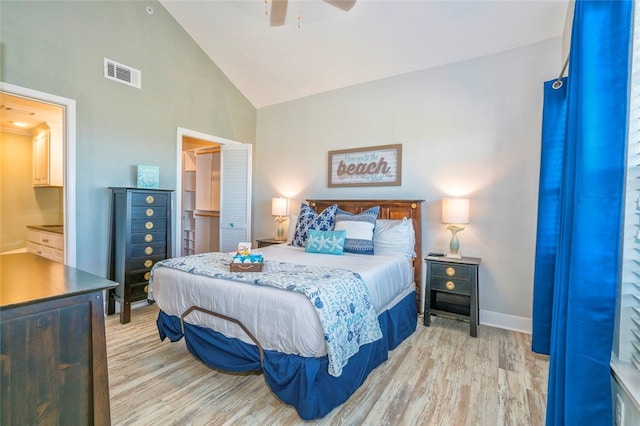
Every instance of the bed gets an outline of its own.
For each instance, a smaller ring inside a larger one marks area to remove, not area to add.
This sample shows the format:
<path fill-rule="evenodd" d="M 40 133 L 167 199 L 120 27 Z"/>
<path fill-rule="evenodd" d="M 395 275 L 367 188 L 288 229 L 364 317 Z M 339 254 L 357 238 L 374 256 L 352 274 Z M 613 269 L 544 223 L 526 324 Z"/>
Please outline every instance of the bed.
<path fill-rule="evenodd" d="M 302 419 L 309 420 L 322 417 L 344 402 L 362 385 L 369 373 L 388 358 L 388 353 L 415 331 L 417 320 L 417 306 L 421 260 L 421 200 L 308 200 L 308 206 L 319 214 L 337 204 L 342 211 L 362 215 L 375 206 L 380 206 L 376 221 L 380 244 L 393 233 L 382 234 L 385 230 L 409 226 L 413 237 L 413 250 L 397 253 L 380 245 L 377 254 L 344 253 L 340 256 L 321 253 L 309 253 L 307 249 L 286 244 L 273 245 L 261 249 L 265 260 L 263 272 L 232 274 L 221 271 L 229 261 L 228 254 L 210 253 L 173 259 L 159 263 L 153 268 L 151 286 L 153 297 L 160 309 L 157 324 L 161 340 L 177 341 L 184 337 L 188 350 L 197 358 L 212 368 L 230 372 L 262 371 L 269 387 L 279 399 L 295 408 Z M 335 308 L 327 302 L 340 303 L 345 296 L 330 297 L 325 293 L 320 304 L 316 286 L 326 277 L 351 291 L 344 309 Z M 315 284 L 302 285 L 292 291 L 285 291 L 301 276 L 309 276 Z M 324 311 L 339 312 L 329 319 L 320 314 Z M 353 293 L 360 287 L 365 288 L 362 293 Z"/>

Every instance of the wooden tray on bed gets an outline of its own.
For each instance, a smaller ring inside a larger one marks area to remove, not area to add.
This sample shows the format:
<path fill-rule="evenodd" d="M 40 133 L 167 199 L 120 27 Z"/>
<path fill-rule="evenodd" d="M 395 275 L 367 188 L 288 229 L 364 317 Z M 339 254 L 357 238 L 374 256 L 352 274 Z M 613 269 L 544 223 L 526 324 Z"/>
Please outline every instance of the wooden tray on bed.
<path fill-rule="evenodd" d="M 230 263 L 230 272 L 262 272 L 263 268 L 263 262 L 258 263 Z"/>

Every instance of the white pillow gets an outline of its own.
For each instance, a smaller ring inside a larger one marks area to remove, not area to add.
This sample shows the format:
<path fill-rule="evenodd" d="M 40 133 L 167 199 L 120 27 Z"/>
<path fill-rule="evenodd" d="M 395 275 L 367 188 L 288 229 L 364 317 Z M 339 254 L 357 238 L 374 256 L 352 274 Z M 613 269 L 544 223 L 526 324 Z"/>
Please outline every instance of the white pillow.
<path fill-rule="evenodd" d="M 415 244 L 415 234 L 412 222 L 405 217 L 401 220 L 395 220 L 377 219 L 374 230 L 373 241 L 375 254 L 391 254 L 395 255 L 400 254 L 410 258 L 415 256 L 414 248 Z"/>
<path fill-rule="evenodd" d="M 289 223 L 286 240 L 289 245 L 291 244 L 295 231 L 298 215 L 291 214 L 289 217 Z"/>

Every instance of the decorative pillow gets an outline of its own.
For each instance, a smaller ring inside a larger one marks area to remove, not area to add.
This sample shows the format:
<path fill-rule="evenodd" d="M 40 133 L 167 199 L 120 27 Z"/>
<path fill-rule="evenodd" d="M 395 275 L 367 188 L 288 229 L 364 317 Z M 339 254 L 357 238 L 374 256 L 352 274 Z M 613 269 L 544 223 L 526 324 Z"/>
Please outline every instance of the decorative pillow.
<path fill-rule="evenodd" d="M 406 217 L 401 220 L 388 220 L 380 219 L 376 221 L 373 239 L 375 254 L 395 255 L 400 254 L 410 258 L 415 256 L 414 248 L 415 244 L 415 235 L 413 225 Z"/>
<path fill-rule="evenodd" d="M 321 231 L 311 229 L 313 230 L 309 230 L 308 236 L 305 247 L 305 252 L 314 253 L 319 253 L 335 255 L 342 255 L 344 247 L 346 235 L 346 231 Z"/>
<path fill-rule="evenodd" d="M 346 230 L 347 237 L 345 242 L 344 251 L 359 254 L 374 255 L 373 235 L 377 217 L 380 209 L 379 205 L 368 209 L 356 215 L 352 213 L 337 209 L 335 220 L 335 230 Z"/>
<path fill-rule="evenodd" d="M 305 204 L 302 203 L 291 245 L 299 247 L 305 247 L 308 232 L 311 230 L 329 231 L 333 230 L 334 223 L 337 206 L 336 204 L 330 206 L 320 213 L 316 213 L 312 208 Z"/>

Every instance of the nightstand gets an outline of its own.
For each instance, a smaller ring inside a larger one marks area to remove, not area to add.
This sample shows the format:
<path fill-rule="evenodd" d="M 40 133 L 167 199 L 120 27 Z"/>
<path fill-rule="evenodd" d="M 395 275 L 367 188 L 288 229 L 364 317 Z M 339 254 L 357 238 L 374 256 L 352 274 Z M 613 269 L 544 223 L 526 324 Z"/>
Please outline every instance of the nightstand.
<path fill-rule="evenodd" d="M 477 331 L 479 307 L 478 298 L 478 269 L 481 258 L 465 257 L 460 259 L 428 256 L 424 259 L 426 263 L 426 285 L 425 292 L 424 325 L 429 327 L 431 320 L 430 315 L 440 315 L 463 320 L 470 322 L 470 333 L 471 337 L 477 337 Z"/>
<path fill-rule="evenodd" d="M 257 239 L 257 248 L 259 248 L 266 247 L 271 245 L 284 243 L 287 241 L 285 240 L 277 240 L 273 238 L 264 238 L 262 239 Z"/>

